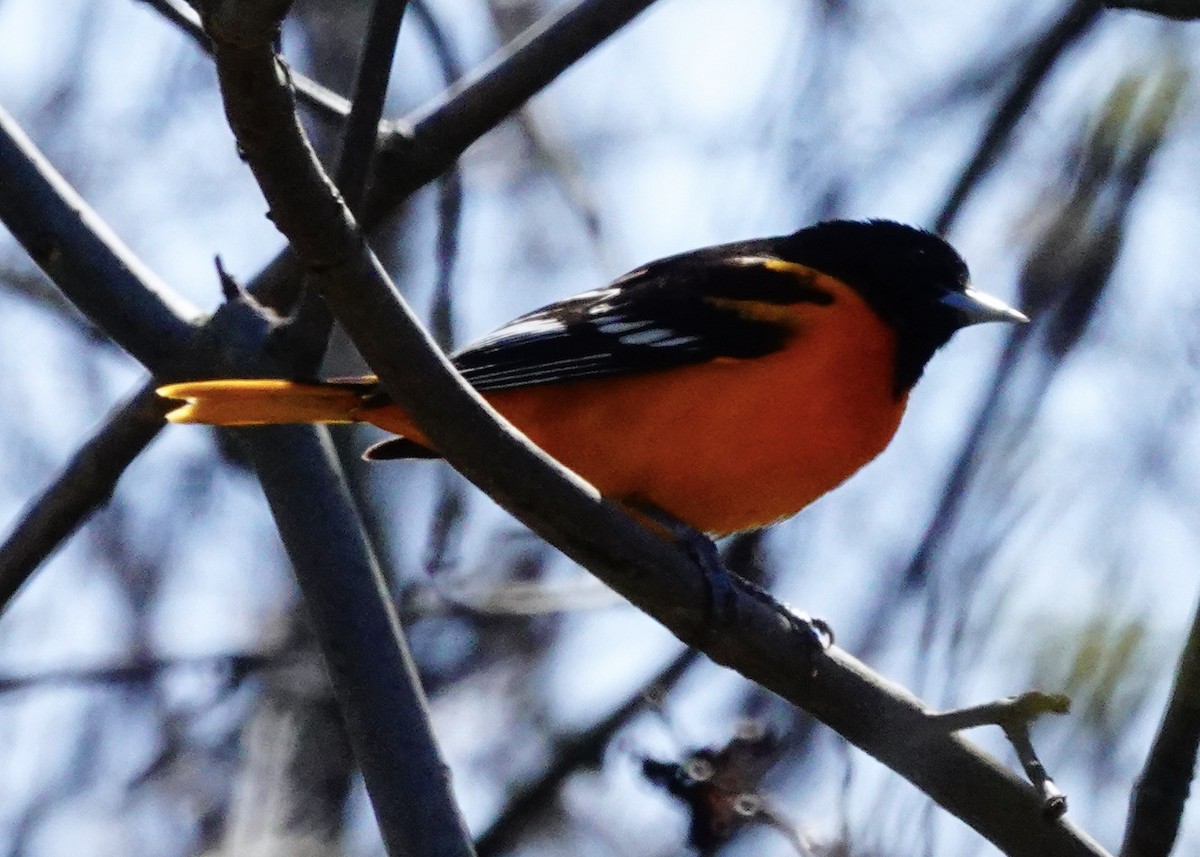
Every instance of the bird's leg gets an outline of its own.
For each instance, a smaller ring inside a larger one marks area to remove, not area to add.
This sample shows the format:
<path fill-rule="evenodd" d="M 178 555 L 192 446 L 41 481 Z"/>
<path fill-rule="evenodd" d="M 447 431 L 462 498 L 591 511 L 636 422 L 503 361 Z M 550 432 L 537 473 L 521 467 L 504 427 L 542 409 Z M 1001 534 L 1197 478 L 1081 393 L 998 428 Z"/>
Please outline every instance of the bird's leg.
<path fill-rule="evenodd" d="M 1030 723 L 1045 713 L 1064 714 L 1069 710 L 1069 699 L 1063 695 L 1031 691 L 1016 697 L 1011 697 L 980 705 L 927 715 L 930 723 L 936 728 L 954 731 L 985 725 L 999 725 L 1014 748 L 1025 773 L 1042 797 L 1043 811 L 1048 818 L 1057 819 L 1067 811 L 1067 798 L 1050 777 L 1033 748 L 1029 732 Z"/>
<path fill-rule="evenodd" d="M 732 572 L 725 566 L 715 542 L 707 535 L 656 506 L 642 502 L 635 509 L 647 518 L 686 551 L 704 573 L 708 591 L 708 599 L 704 624 L 707 634 L 737 621 L 736 609 L 738 590 L 743 591 L 784 616 L 795 633 L 803 639 L 811 660 L 815 662 L 815 656 L 823 653 L 834 641 L 833 630 L 826 621 L 793 610 L 758 585 Z"/>

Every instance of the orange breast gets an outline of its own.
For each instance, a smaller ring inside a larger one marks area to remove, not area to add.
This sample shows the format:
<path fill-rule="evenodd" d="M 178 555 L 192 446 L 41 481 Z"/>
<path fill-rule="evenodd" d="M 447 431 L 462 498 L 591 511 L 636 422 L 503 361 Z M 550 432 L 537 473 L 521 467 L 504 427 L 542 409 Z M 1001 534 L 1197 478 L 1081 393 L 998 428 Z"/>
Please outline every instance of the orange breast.
<path fill-rule="evenodd" d="M 667 371 L 490 393 L 486 399 L 544 450 L 595 485 L 603 495 L 622 501 L 651 503 L 703 531 L 723 534 L 760 526 L 791 515 L 842 482 L 883 450 L 897 429 L 906 401 L 893 395 L 895 335 L 854 292 L 838 285 L 832 305 L 803 304 L 790 309 L 797 332 L 787 347 L 765 358 L 719 361 Z M 399 413 L 372 412 L 372 421 L 390 430 L 404 432 Z"/>

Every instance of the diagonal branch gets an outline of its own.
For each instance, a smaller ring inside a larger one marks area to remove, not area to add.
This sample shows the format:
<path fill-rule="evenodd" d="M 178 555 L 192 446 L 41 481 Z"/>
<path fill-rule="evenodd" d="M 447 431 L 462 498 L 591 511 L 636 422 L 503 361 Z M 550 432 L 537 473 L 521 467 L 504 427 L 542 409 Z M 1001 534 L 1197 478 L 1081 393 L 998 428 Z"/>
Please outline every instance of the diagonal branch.
<path fill-rule="evenodd" d="M 359 210 L 365 194 L 378 134 L 394 54 L 402 20 L 409 0 L 376 0 L 368 26 L 364 48 L 360 61 L 351 110 L 344 132 L 335 177 L 344 201 L 351 211 Z"/>
<path fill-rule="evenodd" d="M 164 402 L 154 394 L 154 383 L 144 387 L 127 403 L 121 407 L 95 435 L 82 446 L 38 498 L 28 506 L 0 549 L 0 614 L 32 573 L 83 521 L 108 500 L 121 473 L 158 433 L 163 426 Z"/>
<path fill-rule="evenodd" d="M 448 89 L 443 95 L 397 125 L 382 143 L 378 176 L 364 215 L 366 222 L 374 222 L 380 207 L 391 207 L 449 168 L 469 145 L 500 123 L 582 57 L 650 6 L 654 0 L 579 0 L 547 15 L 467 78 Z"/>
<path fill-rule="evenodd" d="M 173 292 L 118 239 L 100 218 L 43 157 L 10 116 L 0 108 L 0 208 L 0 218 L 41 269 L 46 272 L 71 301 L 129 353 L 148 366 L 165 366 L 191 347 L 195 330 L 190 323 L 200 312 Z"/>
<path fill-rule="evenodd" d="M 251 455 L 295 571 L 327 665 L 354 754 L 362 770 L 387 852 L 394 857 L 473 857 L 474 851 L 450 793 L 448 770 L 432 735 L 427 704 L 385 580 L 338 466 L 336 454 L 326 431 L 309 426 L 277 426 L 239 432 Z"/>
<path fill-rule="evenodd" d="M 1032 48 L 1014 83 L 996 109 L 969 162 L 963 169 L 935 221 L 934 231 L 943 235 L 950 230 L 967 198 L 993 168 L 1021 118 L 1026 115 L 1030 104 L 1055 65 L 1076 42 L 1089 31 L 1100 15 L 1103 7 L 1092 0 L 1075 0 L 1058 21 L 1038 39 Z"/>
<path fill-rule="evenodd" d="M 1169 701 L 1151 750 L 1131 796 L 1130 811 L 1120 857 L 1165 857 L 1171 852 L 1176 840 L 1195 770 L 1200 740 L 1200 607 L 1199 605 L 1185 647 L 1181 655 Z"/>

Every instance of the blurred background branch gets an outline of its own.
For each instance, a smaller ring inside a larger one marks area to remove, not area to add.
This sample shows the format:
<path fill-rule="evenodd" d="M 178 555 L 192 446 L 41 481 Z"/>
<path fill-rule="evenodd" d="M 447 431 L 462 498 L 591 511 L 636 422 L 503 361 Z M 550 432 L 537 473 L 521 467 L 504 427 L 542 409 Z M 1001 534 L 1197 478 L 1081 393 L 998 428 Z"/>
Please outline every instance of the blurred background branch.
<path fill-rule="evenodd" d="M 1171 853 L 1176 843 L 1195 771 L 1200 738 L 1200 612 L 1198 612 L 1180 657 L 1169 701 L 1145 765 L 1133 789 L 1125 834 L 1120 853 L 1122 857 L 1165 857 Z"/>

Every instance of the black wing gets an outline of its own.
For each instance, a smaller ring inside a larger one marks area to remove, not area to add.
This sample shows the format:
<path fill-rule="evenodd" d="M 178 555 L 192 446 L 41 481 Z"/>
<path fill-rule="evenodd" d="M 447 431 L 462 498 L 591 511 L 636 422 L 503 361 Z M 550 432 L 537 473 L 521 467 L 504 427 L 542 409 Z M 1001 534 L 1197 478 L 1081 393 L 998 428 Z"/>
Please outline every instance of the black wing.
<path fill-rule="evenodd" d="M 794 332 L 788 324 L 746 311 L 751 303 L 783 305 L 797 302 L 830 303 L 833 297 L 817 288 L 798 266 L 768 265 L 778 260 L 758 252 L 761 242 L 750 245 L 726 245 L 663 260 L 624 276 L 607 288 L 579 295 L 522 316 L 451 356 L 454 364 L 475 389 L 489 391 L 661 370 L 721 358 L 753 358 L 777 351 Z"/>

